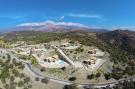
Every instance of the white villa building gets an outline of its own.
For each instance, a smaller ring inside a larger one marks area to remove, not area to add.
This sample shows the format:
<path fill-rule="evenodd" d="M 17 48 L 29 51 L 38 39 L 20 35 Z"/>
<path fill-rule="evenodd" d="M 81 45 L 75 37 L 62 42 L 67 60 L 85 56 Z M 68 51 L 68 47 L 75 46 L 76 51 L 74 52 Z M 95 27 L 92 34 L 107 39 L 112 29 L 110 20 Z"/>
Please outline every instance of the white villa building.
<path fill-rule="evenodd" d="M 15 53 L 19 53 L 20 54 L 29 56 L 30 54 L 35 57 L 38 62 L 40 66 L 47 68 L 59 68 L 66 67 L 70 65 L 74 67 L 79 68 L 84 67 L 83 63 L 87 65 L 88 65 L 88 67 L 92 68 L 93 65 L 93 67 L 99 65 L 100 62 L 102 62 L 102 58 L 101 60 L 100 57 L 104 56 L 104 52 L 101 51 L 97 49 L 93 49 L 93 48 L 88 50 L 85 52 L 84 53 L 85 56 L 89 58 L 85 60 L 87 61 L 81 61 L 83 62 L 77 61 L 72 61 L 66 54 L 63 50 L 64 49 L 76 49 L 80 47 L 80 44 L 76 43 L 65 43 L 67 42 L 63 43 L 58 46 L 50 46 L 49 48 L 48 46 L 48 45 L 41 44 L 35 45 L 22 46 L 13 48 L 13 51 L 14 49 Z M 45 48 L 46 45 L 48 47 L 48 48 Z"/>
<path fill-rule="evenodd" d="M 59 46 L 63 49 L 76 49 L 80 47 L 80 44 L 76 43 L 63 43 Z"/>

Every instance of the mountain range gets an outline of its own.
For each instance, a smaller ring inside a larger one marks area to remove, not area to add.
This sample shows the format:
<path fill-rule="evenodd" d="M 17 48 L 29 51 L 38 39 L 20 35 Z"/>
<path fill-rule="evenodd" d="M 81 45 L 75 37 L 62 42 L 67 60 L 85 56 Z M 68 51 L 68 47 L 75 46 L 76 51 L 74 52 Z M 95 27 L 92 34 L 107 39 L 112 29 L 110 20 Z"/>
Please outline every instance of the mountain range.
<path fill-rule="evenodd" d="M 67 23 L 61 23 L 57 24 L 48 22 L 50 23 L 44 23 L 36 24 L 38 23 L 21 24 L 16 27 L 8 30 L 11 30 L 0 35 L 5 39 L 5 40 L 12 43 L 12 42 L 21 41 L 25 41 L 29 43 L 29 42 L 40 43 L 49 42 L 54 40 L 58 40 L 66 38 L 79 41 L 82 44 L 90 46 L 95 46 L 106 52 L 110 53 L 111 57 L 112 60 L 116 62 L 121 61 L 126 62 L 125 61 L 130 60 L 131 60 L 135 58 L 135 31 L 127 30 L 122 30 L 120 29 L 111 31 L 102 29 L 93 29 L 83 26 L 85 25 L 75 24 L 71 23 L 67 25 Z M 122 60 L 126 60 L 124 61 Z"/>
<path fill-rule="evenodd" d="M 101 45 L 106 45 L 106 44 L 111 47 L 117 48 L 125 51 L 133 55 L 135 55 L 135 33 L 134 31 L 126 30 L 122 30 L 120 29 L 112 31 L 104 29 L 95 28 L 89 27 L 85 25 L 78 23 L 71 23 L 61 22 L 45 21 L 47 22 L 35 23 L 26 23 L 18 25 L 17 26 L 12 28 L 6 29 L 6 32 L 2 34 L 0 34 L 4 38 L 9 41 L 24 40 L 31 41 L 35 41 L 39 43 L 41 42 L 48 41 L 54 39 L 52 40 L 57 40 L 61 38 L 62 36 L 62 38 L 66 37 L 71 38 L 69 39 L 75 38 L 75 40 L 83 41 L 84 44 L 86 41 L 86 45 L 91 45 L 96 44 L 100 46 Z M 90 42 L 87 42 L 88 41 Z"/>
<path fill-rule="evenodd" d="M 59 22 L 49 21 L 45 21 L 47 22 L 33 23 L 26 23 L 20 24 L 14 27 L 3 30 L 7 32 L 16 31 L 31 30 L 39 31 L 50 32 L 65 32 L 72 31 L 81 30 L 93 32 L 106 32 L 107 30 L 108 29 L 103 29 L 92 27 L 87 26 L 79 23 L 65 22 Z"/>

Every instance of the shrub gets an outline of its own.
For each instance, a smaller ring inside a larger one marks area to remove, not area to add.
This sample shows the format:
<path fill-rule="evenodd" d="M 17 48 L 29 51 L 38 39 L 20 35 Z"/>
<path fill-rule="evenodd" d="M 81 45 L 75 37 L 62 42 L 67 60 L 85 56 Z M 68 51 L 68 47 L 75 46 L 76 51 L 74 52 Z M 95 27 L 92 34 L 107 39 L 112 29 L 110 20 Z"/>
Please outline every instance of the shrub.
<path fill-rule="evenodd" d="M 50 81 L 46 78 L 45 78 L 41 79 L 42 84 L 43 83 L 47 83 L 46 84 Z"/>
<path fill-rule="evenodd" d="M 90 74 L 92 75 L 87 75 L 87 79 L 93 79 L 94 78 L 94 74 Z"/>
<path fill-rule="evenodd" d="M 70 76 L 69 81 L 75 81 L 76 79 L 76 77 L 71 77 Z"/>

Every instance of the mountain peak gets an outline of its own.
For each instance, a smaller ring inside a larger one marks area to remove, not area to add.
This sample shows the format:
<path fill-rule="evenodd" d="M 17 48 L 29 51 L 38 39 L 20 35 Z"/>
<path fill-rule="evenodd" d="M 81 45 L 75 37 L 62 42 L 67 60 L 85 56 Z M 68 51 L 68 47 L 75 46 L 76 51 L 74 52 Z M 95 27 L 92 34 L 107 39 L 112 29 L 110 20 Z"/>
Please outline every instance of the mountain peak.
<path fill-rule="evenodd" d="M 30 30 L 42 31 L 49 32 L 65 32 L 72 31 L 81 30 L 85 31 L 98 32 L 104 32 L 108 30 L 104 29 L 101 29 L 93 27 L 90 27 L 80 23 L 66 22 L 58 22 L 50 21 L 47 21 L 43 22 L 38 22 L 26 23 L 20 24 L 15 27 L 7 29 L 5 30 L 11 32 L 11 31 L 15 31 Z"/>
<path fill-rule="evenodd" d="M 57 25 L 66 26 L 72 26 L 81 27 L 85 27 L 89 28 L 89 27 L 80 23 L 66 22 L 56 22 L 48 20 L 48 21 L 43 22 L 39 22 L 25 23 L 22 24 L 16 25 L 20 27 L 21 26 L 41 26 L 52 25 L 59 26 Z"/>

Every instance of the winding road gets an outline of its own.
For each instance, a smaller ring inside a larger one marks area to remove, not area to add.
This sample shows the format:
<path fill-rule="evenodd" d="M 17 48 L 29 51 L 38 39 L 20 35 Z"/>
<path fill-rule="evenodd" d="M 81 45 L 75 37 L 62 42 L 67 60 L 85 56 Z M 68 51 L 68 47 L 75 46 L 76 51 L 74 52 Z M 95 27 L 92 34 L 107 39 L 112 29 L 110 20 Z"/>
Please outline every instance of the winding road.
<path fill-rule="evenodd" d="M 23 63 L 24 63 L 26 68 L 30 71 L 30 74 L 31 72 L 33 76 L 41 78 L 46 78 L 50 80 L 48 81 L 54 82 L 65 85 L 69 85 L 74 83 L 71 82 L 62 80 L 49 77 L 47 77 L 40 72 L 39 71 L 37 72 L 33 67 L 30 62 L 22 60 L 23 59 L 20 59 L 14 54 L 9 50 L 1 49 L 1 50 L 5 51 L 10 54 L 10 55 L 18 60 L 19 60 Z M 130 78 L 125 78 L 127 79 L 123 78 L 117 81 L 108 82 L 107 84 L 107 82 L 97 83 L 76 83 L 79 87 L 88 86 L 90 85 L 91 87 L 98 88 L 105 87 L 109 85 L 110 86 L 114 86 L 120 82 L 120 81 L 124 81 L 127 80 L 128 81 L 129 80 L 130 82 L 130 79 L 134 79 L 132 80 L 135 81 L 135 78 L 133 77 L 128 77 Z"/>

